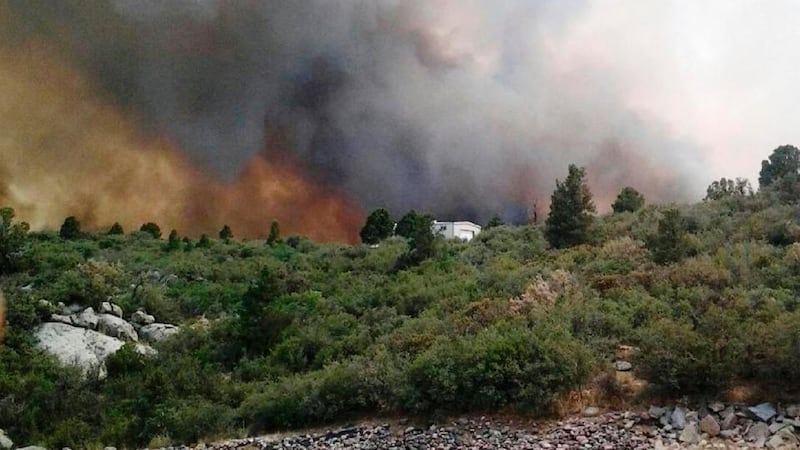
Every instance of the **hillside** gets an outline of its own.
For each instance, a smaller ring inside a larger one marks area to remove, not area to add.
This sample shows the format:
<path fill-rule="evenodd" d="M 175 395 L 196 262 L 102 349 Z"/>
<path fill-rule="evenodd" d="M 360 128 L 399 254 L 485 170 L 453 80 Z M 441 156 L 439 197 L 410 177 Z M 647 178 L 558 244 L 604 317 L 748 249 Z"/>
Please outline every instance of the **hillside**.
<path fill-rule="evenodd" d="M 800 229 L 797 203 L 784 184 L 752 194 L 721 191 L 711 199 L 690 205 L 649 205 L 636 211 L 604 215 L 592 220 L 588 243 L 560 249 L 550 248 L 543 225 L 491 227 L 470 243 L 435 240 L 431 257 L 408 263 L 408 240 L 394 236 L 375 246 L 322 244 L 298 237 L 280 238 L 268 245 L 264 240 L 155 238 L 144 231 L 115 235 L 78 232 L 66 239 L 55 232 L 15 233 L 9 216 L 3 228 L 4 274 L 1 285 L 8 303 L 5 343 L 0 352 L 0 425 L 15 441 L 81 448 L 97 444 L 127 446 L 164 445 L 308 426 L 361 417 L 403 414 L 434 417 L 464 412 L 505 411 L 534 416 L 553 414 L 571 391 L 592 386 L 603 402 L 637 401 L 608 374 L 619 344 L 639 348 L 631 361 L 636 375 L 650 384 L 643 396 L 710 398 L 734 386 L 747 386 L 752 395 L 791 400 L 800 376 Z M 160 322 L 181 326 L 178 334 L 153 345 L 158 354 L 139 354 L 128 344 L 106 361 L 106 377 L 61 364 L 35 346 L 34 329 L 71 305 L 101 309 L 108 298 L 128 316 L 141 308 Z"/>

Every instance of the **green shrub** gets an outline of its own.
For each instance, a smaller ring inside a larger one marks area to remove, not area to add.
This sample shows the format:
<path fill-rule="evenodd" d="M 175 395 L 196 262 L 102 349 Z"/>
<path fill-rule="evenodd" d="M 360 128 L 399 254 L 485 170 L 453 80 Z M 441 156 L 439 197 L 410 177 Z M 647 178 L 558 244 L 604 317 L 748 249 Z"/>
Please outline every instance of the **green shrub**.
<path fill-rule="evenodd" d="M 566 331 L 559 327 L 539 325 L 532 329 L 525 326 L 500 323 L 473 336 L 444 337 L 415 359 L 408 370 L 406 397 L 402 400 L 405 407 L 414 411 L 429 411 L 438 410 L 459 411 L 502 407 L 510 405 L 541 412 L 556 395 L 579 385 L 589 372 L 589 359 L 586 349 Z"/>
<path fill-rule="evenodd" d="M 727 387 L 740 374 L 746 348 L 740 319 L 732 313 L 712 306 L 701 319 L 696 328 L 685 322 L 676 322 L 669 319 L 661 319 L 650 327 L 642 329 L 640 335 L 640 351 L 637 357 L 636 368 L 643 377 L 657 384 L 658 388 L 670 393 L 693 394 L 707 394 L 716 392 Z"/>

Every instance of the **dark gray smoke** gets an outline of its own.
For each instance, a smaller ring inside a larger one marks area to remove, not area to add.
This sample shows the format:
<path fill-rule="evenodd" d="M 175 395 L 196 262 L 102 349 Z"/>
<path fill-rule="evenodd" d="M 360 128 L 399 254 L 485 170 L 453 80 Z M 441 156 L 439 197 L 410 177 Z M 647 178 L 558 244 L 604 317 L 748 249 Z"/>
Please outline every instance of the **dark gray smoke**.
<path fill-rule="evenodd" d="M 636 186 L 651 200 L 680 200 L 698 187 L 686 181 L 695 178 L 696 149 L 623 107 L 620 80 L 560 61 L 553 46 L 572 16 L 585 7 L 581 1 L 383 0 L 238 0 L 118 0 L 105 3 L 79 0 L 11 0 L 8 7 L 19 38 L 43 37 L 57 44 L 92 77 L 112 102 L 134 112 L 154 134 L 165 134 L 177 140 L 192 157 L 230 178 L 257 152 L 297 161 L 308 175 L 350 194 L 366 209 L 385 205 L 397 214 L 412 208 L 432 211 L 441 218 L 484 220 L 495 213 L 519 221 L 534 201 L 545 207 L 555 179 L 563 177 L 570 162 L 586 165 L 601 207 L 626 184 Z M 276 134 L 290 145 L 269 145 Z"/>

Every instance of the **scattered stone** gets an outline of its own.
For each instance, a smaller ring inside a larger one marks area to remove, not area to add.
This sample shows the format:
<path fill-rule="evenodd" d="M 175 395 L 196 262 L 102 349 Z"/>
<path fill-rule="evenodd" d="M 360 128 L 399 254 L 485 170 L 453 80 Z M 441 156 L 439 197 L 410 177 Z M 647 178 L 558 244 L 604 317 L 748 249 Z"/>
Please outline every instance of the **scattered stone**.
<path fill-rule="evenodd" d="M 592 406 L 589 406 L 584 409 L 583 414 L 584 417 L 595 417 L 599 415 L 600 413 L 600 409 L 596 407 Z"/>
<path fill-rule="evenodd" d="M 701 439 L 696 424 L 690 423 L 684 427 L 680 435 L 679 440 L 684 443 L 689 444 L 698 444 Z"/>
<path fill-rule="evenodd" d="M 614 362 L 614 366 L 615 370 L 622 372 L 627 372 L 631 370 L 632 370 L 632 364 L 627 361 L 619 360 Z"/>
<path fill-rule="evenodd" d="M 748 411 L 756 418 L 763 422 L 767 422 L 771 419 L 777 415 L 777 413 L 774 407 L 771 403 L 761 403 L 761 404 L 748 408 Z"/>
<path fill-rule="evenodd" d="M 653 419 L 657 419 L 661 418 L 664 414 L 666 410 L 665 408 L 652 405 L 651 405 L 648 411 L 648 415 Z"/>
<path fill-rule="evenodd" d="M 715 413 L 719 413 L 725 409 L 725 405 L 721 402 L 715 401 L 708 404 L 708 409 Z"/>
<path fill-rule="evenodd" d="M 745 433 L 745 439 L 749 442 L 757 442 L 760 440 L 765 440 L 769 438 L 770 434 L 769 428 L 767 424 L 762 422 L 757 422 Z"/>
<path fill-rule="evenodd" d="M 0 449 L 7 450 L 12 448 L 14 444 L 12 440 L 6 435 L 4 430 L 0 429 Z"/>
<path fill-rule="evenodd" d="M 715 437 L 720 434 L 721 430 L 719 423 L 712 414 L 707 415 L 701 420 L 699 425 L 700 431 L 706 434 L 711 437 Z"/>
<path fill-rule="evenodd" d="M 686 427 L 687 421 L 686 419 L 687 409 L 683 407 L 676 407 L 673 411 L 670 417 L 670 423 L 674 429 L 682 430 Z"/>

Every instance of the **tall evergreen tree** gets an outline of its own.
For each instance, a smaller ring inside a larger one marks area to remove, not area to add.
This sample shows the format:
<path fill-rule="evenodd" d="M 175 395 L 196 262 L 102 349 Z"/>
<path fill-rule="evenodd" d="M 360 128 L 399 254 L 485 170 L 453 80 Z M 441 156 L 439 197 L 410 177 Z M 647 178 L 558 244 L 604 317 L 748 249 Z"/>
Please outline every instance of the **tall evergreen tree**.
<path fill-rule="evenodd" d="M 592 200 L 592 195 L 585 180 L 585 170 L 571 163 L 568 170 L 568 175 L 564 182 L 556 180 L 556 188 L 551 197 L 551 203 L 550 212 L 546 221 L 546 236 L 551 245 L 556 248 L 563 248 L 582 244 L 589 241 L 589 232 L 594 220 L 595 206 Z"/>
<path fill-rule="evenodd" d="M 377 209 L 370 213 L 363 228 L 360 230 L 360 236 L 363 243 L 368 244 L 376 244 L 382 240 L 388 238 L 392 233 L 394 227 L 394 223 L 387 210 L 380 208 L 382 209 Z"/>
<path fill-rule="evenodd" d="M 659 264 L 665 264 L 678 261 L 683 258 L 688 254 L 689 248 L 685 238 L 687 230 L 687 224 L 686 219 L 682 216 L 678 210 L 673 208 L 665 211 L 663 216 L 659 221 L 657 234 L 648 239 L 647 246 L 653 256 L 653 260 Z"/>

